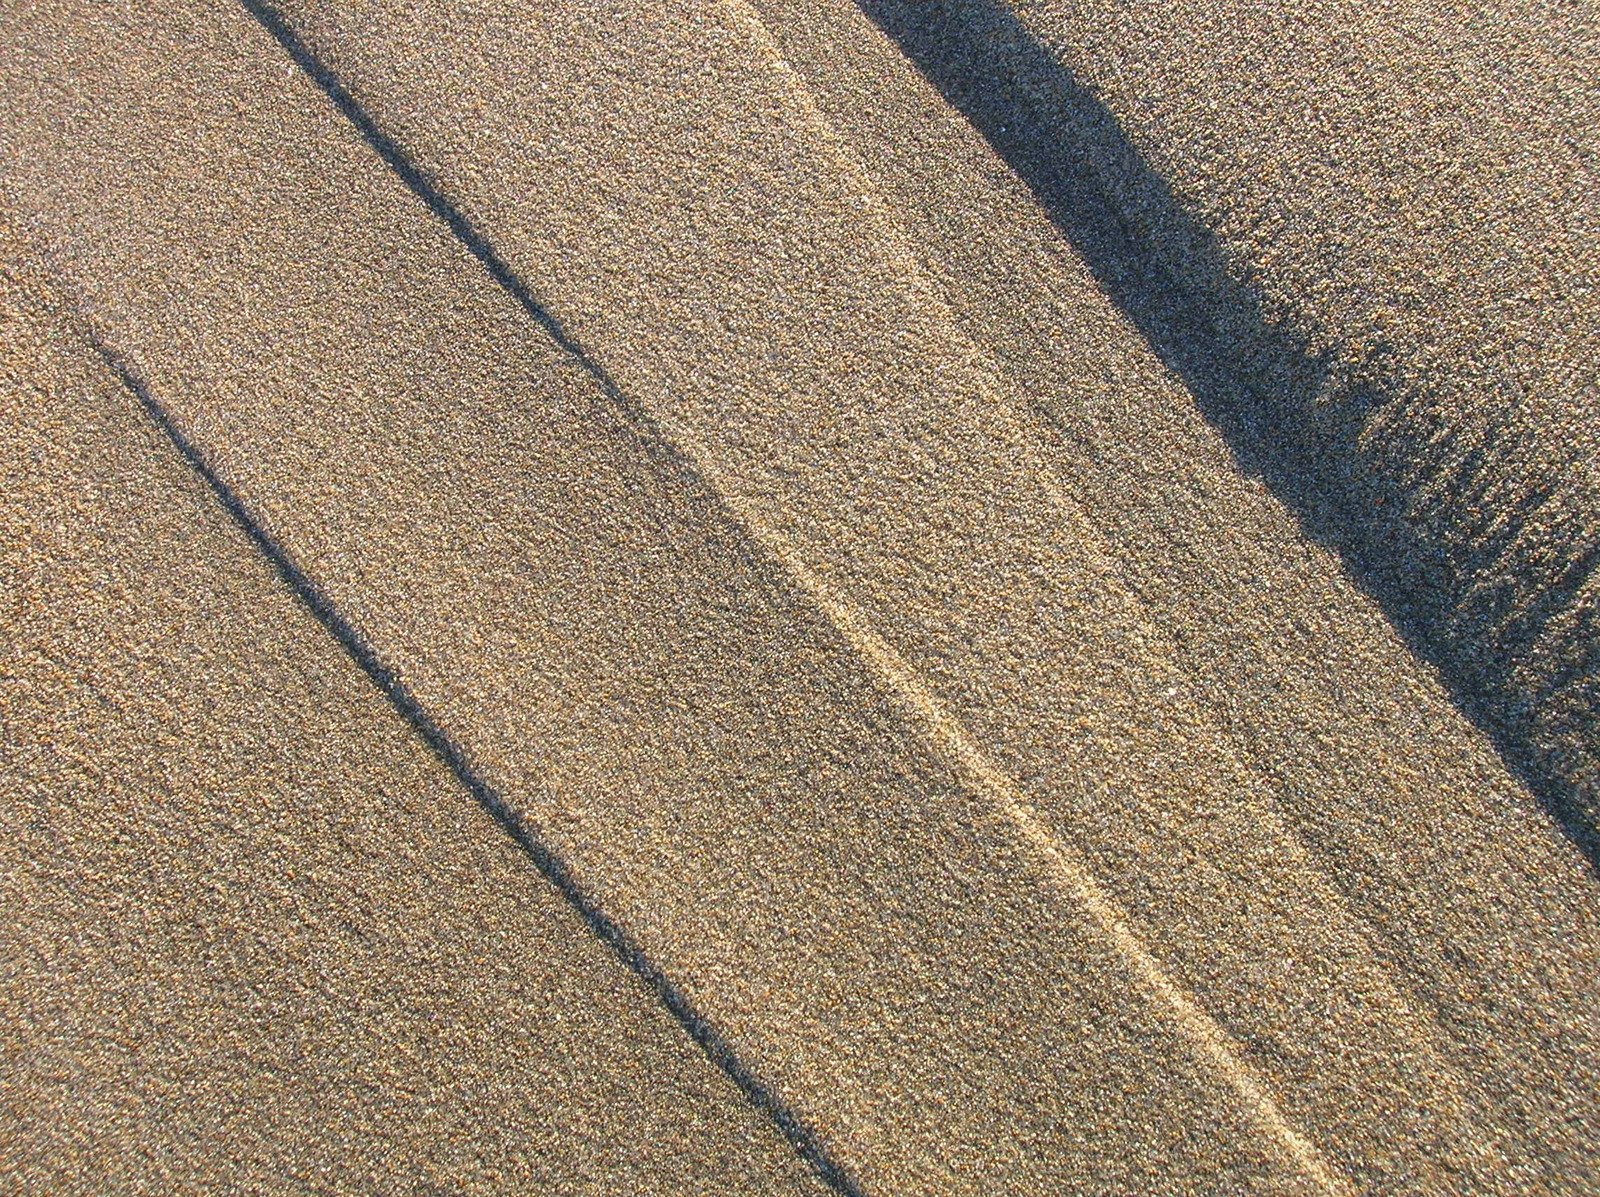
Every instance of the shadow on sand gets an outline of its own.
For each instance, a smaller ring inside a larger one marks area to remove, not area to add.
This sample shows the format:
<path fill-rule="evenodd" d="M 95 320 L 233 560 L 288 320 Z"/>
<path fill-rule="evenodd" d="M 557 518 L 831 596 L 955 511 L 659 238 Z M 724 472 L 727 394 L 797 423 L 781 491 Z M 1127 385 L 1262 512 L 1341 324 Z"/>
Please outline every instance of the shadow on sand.
<path fill-rule="evenodd" d="M 1241 468 L 1260 479 L 1286 504 L 1309 536 L 1339 553 L 1350 575 L 1379 605 L 1413 651 L 1437 668 L 1459 709 L 1489 736 L 1502 758 L 1600 872 L 1596 800 L 1573 748 L 1600 727 L 1600 612 L 1578 606 L 1581 590 L 1600 565 L 1600 531 L 1579 516 L 1553 521 L 1548 506 L 1556 480 L 1535 472 L 1525 437 L 1513 429 L 1464 429 L 1398 382 L 1392 351 L 1378 350 L 1354 369 L 1318 352 L 1266 311 L 1261 291 L 1226 261 L 1220 242 L 1124 135 L 1115 118 L 999 0 L 858 0 L 859 5 L 1021 178 L 1121 310 L 1193 393 L 1206 419 L 1225 437 Z"/>

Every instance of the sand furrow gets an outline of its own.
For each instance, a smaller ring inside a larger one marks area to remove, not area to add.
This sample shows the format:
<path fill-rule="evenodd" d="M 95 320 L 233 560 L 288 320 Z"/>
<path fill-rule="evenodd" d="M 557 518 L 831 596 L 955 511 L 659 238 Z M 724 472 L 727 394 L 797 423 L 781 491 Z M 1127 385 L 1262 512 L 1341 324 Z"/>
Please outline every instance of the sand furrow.
<path fill-rule="evenodd" d="M 151 394 L 149 387 L 114 352 L 100 343 L 91 329 L 73 330 L 88 342 L 193 471 L 200 476 L 232 520 L 270 564 L 280 578 L 364 672 L 392 706 L 462 786 L 570 904 L 588 928 L 638 979 L 715 1065 L 724 1071 L 756 1113 L 769 1119 L 824 1182 L 840 1194 L 855 1194 L 856 1188 L 792 1111 L 749 1069 L 716 1028 L 702 1016 L 655 962 L 585 893 L 566 864 L 531 833 L 512 807 L 472 769 L 462 748 L 451 740 L 360 634 L 270 536 Z"/>
<path fill-rule="evenodd" d="M 961 150 L 931 185 L 860 125 L 919 104 L 927 91 L 896 59 L 852 114 L 853 67 L 887 45 L 859 20 L 832 50 L 838 70 L 807 69 L 802 21 L 715 4 L 679 15 L 601 5 L 287 7 L 354 96 L 302 54 L 317 86 L 236 9 L 201 5 L 67 6 L 7 46 L 3 185 L 102 336 L 142 372 L 163 411 L 472 769 L 628 936 L 868 1191 L 1304 1188 L 1307 1182 L 1417 1191 L 1517 1186 L 1530 1125 L 1582 1111 L 1572 1082 L 1547 1106 L 1530 1078 L 1575 1058 L 1590 1031 L 1579 980 L 1593 945 L 1592 894 L 1515 804 L 1524 801 L 1370 609 L 1295 535 L 1269 542 L 1260 576 L 1337 609 L 1309 643 L 1359 646 L 1360 666 L 1337 676 L 1279 648 L 1295 602 L 1258 602 L 1262 648 L 1231 678 L 1205 614 L 1251 598 L 1245 544 L 1282 517 L 1241 484 L 1132 330 L 1094 296 L 1067 246 L 1048 270 L 1013 256 L 1019 308 L 980 320 L 951 217 L 985 273 L 996 241 L 1038 243 L 1036 210 L 972 233 L 970 177 L 1004 172 Z M 1480 846 L 1462 863 L 1414 847 L 1389 816 L 1415 802 L 1422 783 L 1384 789 L 1348 835 L 1326 814 L 1395 763 L 1373 749 L 1394 695 L 1421 694 L 1413 739 L 1452 788 L 1425 810 L 1457 817 L 1473 784 L 1507 809 L 1474 829 L 1526 863 L 1507 889 Z M 1072 421 L 1031 422 L 1017 398 L 1055 366 L 1076 386 L 1096 376 L 1151 461 L 1127 473 L 1105 445 L 1071 456 Z M 1524 1043 L 1538 1049 L 1507 1088 L 1531 1118 L 1480 1150 L 1478 1091 Z M 1463 1057 L 1431 1020 L 1490 1028 L 1517 1015 L 1473 1012 L 1480 992 L 1536 1018 L 1517 1047 Z M 1229 714 L 1265 661 L 1287 685 L 1276 724 Z M 1059 351 L 1061 318 L 1109 353 L 1054 358 L 1011 331 L 1032 319 Z M 1533 937 L 1511 980 L 1472 973 L 1523 925 Z M 1340 701 L 1366 711 L 1374 673 L 1393 666 L 1377 716 L 1345 736 Z M 1410 871 L 1442 857 L 1430 904 L 1405 900 Z M 951 141 L 939 106 L 893 132 Z M 1216 533 L 1231 553 L 1220 570 L 1181 554 Z M 1280 728 L 1312 727 L 1310 765 Z M 1419 974 L 1435 1006 L 1419 1016 L 1407 992 Z M 1459 933 L 1475 958 L 1437 968 Z M 1369 900 L 1356 879 L 1376 873 L 1389 887 Z"/>
<path fill-rule="evenodd" d="M 642 1192 L 822 1191 L 801 1162 L 470 799 L 292 597 L 64 315 L 7 230 L 0 229 L 0 407 L 4 413 L 0 553 L 7 635 L 0 657 L 0 901 L 7 913 L 0 935 L 0 1037 L 7 1065 L 0 1086 L 0 1188 L 67 1195 L 167 1191 L 369 1191 L 407 1185 L 476 1194 L 524 1187 L 610 1193 L 620 1171 Z"/>
<path fill-rule="evenodd" d="M 427 13 L 374 26 L 313 13 L 314 36 L 414 150 L 524 275 L 538 277 L 578 336 L 704 466 L 733 504 L 796 545 L 812 571 L 858 606 L 996 752 L 1141 921 L 1141 931 L 1277 1084 L 1285 1102 L 1358 1167 L 1389 1176 L 1476 1165 L 1455 1082 L 1329 892 L 1197 705 L 1084 526 L 1049 509 L 1033 481 L 1039 448 L 1007 416 L 932 290 L 901 258 L 885 262 L 869 199 L 810 140 L 813 131 L 742 26 L 707 13 L 678 31 L 630 17 L 628 40 L 567 58 L 556 94 L 611 95 L 633 122 L 622 129 L 587 127 L 588 111 L 513 106 L 548 83 L 513 84 L 518 63 L 549 62 L 530 38 L 587 44 L 581 17 L 550 13 L 454 42 L 452 62 L 419 63 L 409 47 L 434 43 Z M 496 135 L 508 149 L 484 155 L 455 138 L 449 96 L 477 114 L 473 146 Z M 664 96 L 699 104 L 670 129 L 649 124 Z M 578 181 L 617 177 L 631 171 L 611 192 L 583 194 Z M 1286 976 L 1267 994 L 1252 982 L 1264 968 Z M 656 174 L 643 144 L 682 175 Z M 542 190 L 537 206 L 521 198 L 535 177 Z M 696 71 L 716 87 L 684 90 Z M 436 99 L 426 109 L 410 98 L 419 87 Z"/>
<path fill-rule="evenodd" d="M 920 744 L 841 638 L 765 564 L 711 496 L 691 487 L 399 180 L 254 22 L 229 5 L 154 11 L 137 5 L 65 11 L 8 47 L 5 90 L 8 152 L 4 184 L 54 268 L 72 282 L 97 333 L 129 363 L 216 472 L 519 816 L 571 865 L 573 876 L 810 1125 L 866 1192 L 1100 1188 L 1300 1191 L 1304 1181 L 1260 1135 L 1207 1065 L 1172 1040 L 1166 1017 L 1091 918 L 1038 883 L 1036 854 L 1011 823 Z"/>

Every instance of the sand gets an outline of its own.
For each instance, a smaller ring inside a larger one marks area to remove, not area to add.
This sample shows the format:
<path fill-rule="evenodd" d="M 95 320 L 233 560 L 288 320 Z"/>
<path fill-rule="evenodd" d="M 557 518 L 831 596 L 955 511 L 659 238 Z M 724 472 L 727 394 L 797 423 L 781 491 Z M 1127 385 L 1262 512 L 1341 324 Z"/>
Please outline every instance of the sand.
<path fill-rule="evenodd" d="M 0 890 L 4 907 L 0 1178 L 14 1191 L 614 1192 L 619 1174 L 638 1192 L 826 1191 L 787 1144 L 439 762 L 281 580 L 35 279 L 17 275 L 18 246 L 8 234 L 3 288 L 6 625 Z"/>
<path fill-rule="evenodd" d="M 1362 582 L 1593 860 L 1600 854 L 1600 659 L 1600 538 L 1600 313 L 1592 230 L 1600 213 L 1594 147 L 1600 26 L 1586 7 L 1521 3 L 1362 5 L 1330 0 L 1278 12 L 1252 5 L 1004 3 L 1000 0 L 867 0 L 863 5 L 1029 180 L 1126 310 L 1153 335 L 1237 453 Z M 1103 207 L 1114 231 L 1087 215 Z"/>
<path fill-rule="evenodd" d="M 491 788 L 808 1133 L 847 1191 L 1488 1191 L 1581 1185 L 1593 1172 L 1597 885 L 1585 861 L 1372 600 L 1269 489 L 1241 475 L 1225 441 L 1002 161 L 859 11 L 764 2 L 710 5 L 688 17 L 565 6 L 477 13 L 376 5 L 346 17 L 294 4 L 287 19 L 354 97 L 343 115 L 266 27 L 235 7 L 61 9 L 7 40 L 3 192 L 41 261 L 228 488 Z"/>
<path fill-rule="evenodd" d="M 887 40 L 864 35 L 865 19 L 853 7 L 764 0 L 759 6 L 784 55 L 888 201 L 925 268 L 937 278 L 964 330 L 988 348 L 1018 406 L 1035 408 L 1054 430 L 1063 473 L 1086 515 L 1120 551 L 1119 573 L 1171 635 L 1175 654 L 1276 793 L 1279 802 L 1390 961 L 1479 1058 L 1467 1070 L 1502 1077 L 1529 1067 L 1528 1092 L 1570 1083 L 1569 1063 L 1535 1064 L 1554 992 L 1541 966 L 1506 969 L 1506 960 L 1558 959 L 1586 917 L 1558 894 L 1571 876 L 1537 829 L 1508 827 L 1504 812 L 1526 802 L 1488 744 L 1465 730 L 1449 695 L 1350 579 L 1338 556 L 1307 540 L 1292 511 L 1241 470 L 1228 444 L 1110 302 L 1092 271 L 989 146 Z M 1591 986 L 1574 975 L 1569 1019 L 1580 1022 L 1596 1000 Z M 1564 1133 L 1548 1125 L 1534 1133 L 1546 1144 Z M 1528 932 L 1546 926 L 1544 948 Z"/>

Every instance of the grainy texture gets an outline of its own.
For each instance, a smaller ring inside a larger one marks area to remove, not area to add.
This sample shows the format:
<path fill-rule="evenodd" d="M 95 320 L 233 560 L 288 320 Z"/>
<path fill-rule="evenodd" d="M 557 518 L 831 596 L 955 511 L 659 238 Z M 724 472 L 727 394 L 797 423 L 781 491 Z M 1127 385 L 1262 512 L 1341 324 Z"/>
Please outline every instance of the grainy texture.
<path fill-rule="evenodd" d="M 1600 854 L 1600 256 L 1593 250 L 1600 198 L 1600 24 L 1591 5 L 1528 2 L 1363 4 L 1334 0 L 1278 8 L 1249 4 L 862 0 L 929 76 L 983 127 L 1095 263 L 1108 288 L 1190 382 L 1246 467 L 1268 481 L 1314 535 L 1336 549 L 1595 860 Z"/>
<path fill-rule="evenodd" d="M 1048 857 L 908 728 L 903 710 L 698 481 L 627 422 L 396 179 L 254 22 L 228 5 L 179 11 L 76 9 L 12 42 L 7 128 L 30 145 L 7 176 L 32 232 L 76 289 L 104 337 L 132 360 L 229 482 L 498 788 L 570 861 L 582 884 L 684 988 L 868 1188 L 1088 1187 L 1303 1190 L 1304 1162 L 1242 1102 L 1235 1073 L 1193 1042 L 1098 919 L 1051 882 Z"/>
<path fill-rule="evenodd" d="M 863 1192 L 1580 1190 L 1595 1173 L 1596 879 L 1440 683 L 1283 499 L 1243 476 L 1197 382 L 1123 306 L 1104 268 L 883 33 L 846 5 L 727 0 L 680 11 L 579 3 L 235 6 L 61 3 L 8 21 L 0 98 L 0 188 L 97 335 L 129 362 L 204 459 L 512 810 L 569 862 L 574 876 Z"/>
<path fill-rule="evenodd" d="M 1295 833 L 1327 843 L 1349 901 L 1366 908 L 1415 980 L 1406 986 L 1444 1017 L 1490 1113 L 1486 1119 L 1514 1174 L 1559 1141 L 1575 1156 L 1558 1173 L 1589 1168 L 1579 1129 L 1592 1107 L 1595 924 L 1592 880 L 1381 617 L 1272 503 L 1253 502 L 1276 553 L 1308 557 L 1317 597 L 1337 608 L 1317 643 L 1274 660 L 1273 670 L 1325 678 L 1284 694 L 1212 662 L 1183 671 L 1175 644 L 1216 610 L 1173 616 L 1172 591 L 1216 585 L 1223 599 L 1265 591 L 1288 569 L 1214 571 L 1137 514 L 1108 529 L 1061 493 L 1067 476 L 1091 502 L 1118 483 L 1118 464 L 1057 457 L 1054 439 L 1005 398 L 982 322 L 959 326 L 871 178 L 862 176 L 748 9 L 731 3 L 700 8 L 691 20 L 542 9 L 477 16 L 447 38 L 445 18 L 422 8 L 362 16 L 301 4 L 310 38 L 591 350 L 718 481 L 850 597 L 1073 842 L 1102 853 L 1096 865 L 1239 1037 L 1282 1054 L 1266 1065 L 1325 1137 L 1388 1137 L 1404 1116 L 1366 1101 L 1380 1086 L 1367 1071 L 1337 1115 L 1338 1067 L 1301 1072 L 1285 1060 L 1338 1059 L 1367 1033 L 1284 1021 L 1279 1010 L 1326 1009 L 1309 994 L 1360 986 L 1362 947 L 1323 957 L 1343 980 L 1319 973 L 1312 929 L 1349 927 Z M 1079 285 L 1079 315 L 1102 358 L 1115 355 L 1142 371 L 1114 374 L 1115 402 L 1157 411 L 1192 401 L 1152 368 L 1126 324 Z M 1131 411 L 1101 435 L 1140 436 L 1154 460 L 1185 462 L 1196 439 L 1212 458 L 1193 472 L 1239 489 L 1216 437 L 1174 418 L 1151 437 Z M 1222 684 L 1258 705 L 1236 728 L 1280 727 L 1248 771 L 1207 693 Z M 1307 778 L 1298 726 L 1338 737 L 1342 715 L 1323 695 L 1347 689 L 1366 724 Z M 1393 688 L 1371 699 L 1319 659 L 1329 644 Z M 1305 970 L 1246 1003 L 1238 986 L 1289 957 Z M 1167 480 L 1144 503 L 1186 513 L 1190 496 Z M 1511 870 L 1517 911 L 1508 917 L 1500 886 L 1482 902 L 1483 879 Z M 1387 779 L 1375 795 L 1348 780 L 1340 755 Z M 1265 621 L 1308 617 L 1268 598 Z M 1395 749 L 1393 723 L 1422 748 L 1416 756 Z M 1305 790 L 1273 784 L 1279 759 Z M 1426 837 L 1409 829 L 1422 809 L 1434 824 Z M 1353 804 L 1359 824 L 1335 823 Z"/>
<path fill-rule="evenodd" d="M 822 1184 L 429 751 L 280 579 L 34 279 L 19 276 L 17 244 L 0 234 L 0 420 L 3 651 L 0 681 L 0 1188 L 16 1192 L 614 1193 L 620 1175 L 639 1193 L 824 1192 Z"/>
<path fill-rule="evenodd" d="M 1275 790 L 1285 811 L 1414 994 L 1449 1025 L 1463 1069 L 1489 1086 L 1523 1158 L 1577 1181 L 1592 1168 L 1586 1126 L 1594 1087 L 1592 1013 L 1599 1005 L 1591 883 L 1481 737 L 1474 735 L 1439 684 L 1327 551 L 1308 539 L 1290 512 L 1260 482 L 1241 474 L 1227 443 L 1106 292 L 1035 196 L 891 39 L 872 36 L 854 4 L 759 0 L 761 16 L 840 141 L 870 175 L 911 250 L 939 284 L 964 332 L 987 350 L 1019 410 L 1035 409 L 1056 434 L 1051 458 L 1088 518 L 1116 550 L 1119 572 L 1169 634 L 1178 660 Z M 1574 1145 L 1565 1163 L 1549 1148 L 1560 1141 Z M 964 81 L 981 94 L 983 76 Z"/>

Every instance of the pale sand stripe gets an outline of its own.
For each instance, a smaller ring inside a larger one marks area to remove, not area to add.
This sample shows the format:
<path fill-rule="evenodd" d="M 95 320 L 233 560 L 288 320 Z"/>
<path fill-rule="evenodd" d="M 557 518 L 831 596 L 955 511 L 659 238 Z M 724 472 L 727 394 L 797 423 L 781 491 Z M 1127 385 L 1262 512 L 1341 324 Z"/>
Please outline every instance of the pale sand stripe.
<path fill-rule="evenodd" d="M 1172 978 L 1137 936 L 1122 905 L 1102 887 L 1074 849 L 1053 833 L 1016 784 L 937 698 L 910 665 L 871 627 L 867 619 L 809 568 L 788 542 L 724 489 L 724 497 L 754 539 L 776 559 L 885 687 L 923 726 L 928 741 L 957 768 L 965 781 L 1001 811 L 1040 855 L 1047 874 L 1069 899 L 1077 903 L 1168 1013 L 1176 1030 L 1237 1094 L 1246 1113 L 1296 1167 L 1329 1194 L 1355 1194 L 1355 1187 L 1329 1165 L 1316 1145 L 1285 1116 L 1267 1086 L 1241 1058 L 1231 1037 L 1183 986 Z"/>
<path fill-rule="evenodd" d="M 930 738 L 979 792 L 1005 813 L 1043 858 L 1051 876 L 1093 919 L 1152 992 L 1167 1005 L 1180 1032 L 1208 1058 L 1239 1095 L 1248 1113 L 1305 1173 L 1330 1192 L 1353 1192 L 1347 1179 L 1333 1172 L 1314 1143 L 1287 1118 L 1260 1077 L 1239 1056 L 1233 1039 L 1182 985 L 1172 979 L 1131 928 L 1124 908 L 1095 879 L 1077 852 L 1055 835 L 1015 782 L 942 703 L 914 669 L 873 629 L 864 614 L 836 595 L 802 560 L 789 542 L 746 509 L 724 485 L 716 487 L 754 537 L 777 559 L 880 679 L 926 725 Z M 772 64 L 788 81 L 811 122 L 847 170 L 854 167 L 853 158 L 814 101 L 803 79 L 791 67 L 761 16 L 744 0 L 724 0 L 724 6 L 768 52 Z M 1039 462 L 1033 471 L 1051 503 L 1081 527 L 1111 559 L 1115 559 L 1049 469 Z M 890 236 L 885 247 L 909 276 L 926 282 L 925 268 L 901 236 Z M 898 231 L 899 224 L 876 189 L 867 185 L 861 194 L 885 229 Z M 927 300 L 954 322 L 936 285 L 927 283 Z M 997 368 L 976 348 L 973 353 L 987 375 Z M 709 454 L 693 454 L 705 471 Z"/>
<path fill-rule="evenodd" d="M 788 541 L 761 519 L 714 468 L 715 456 L 702 447 L 685 445 L 685 429 L 665 427 L 622 397 L 620 389 L 601 373 L 596 378 L 646 442 L 665 443 L 717 492 L 726 508 L 758 545 L 780 564 L 893 696 L 928 726 L 930 743 L 957 766 L 973 789 L 1003 812 L 1040 855 L 1051 878 L 1087 913 L 1111 945 L 1167 1009 L 1180 1036 L 1215 1069 L 1240 1098 L 1244 1111 L 1296 1167 L 1329 1193 L 1352 1192 L 1350 1184 L 1331 1170 L 1314 1144 L 1288 1120 L 1260 1079 L 1243 1062 L 1228 1035 L 1181 984 L 1172 979 L 1131 929 L 1123 907 L 1096 882 L 1073 850 L 1053 835 L 1017 786 L 934 696 L 910 666 L 870 626 L 865 617 L 833 594 L 800 558 Z M 908 247 L 898 242 L 892 248 L 902 267 L 920 280 L 924 275 Z M 562 334 L 555 339 L 596 374 L 589 358 Z M 943 310 L 939 292 L 924 281 L 924 299 Z M 254 0 L 242 0 L 258 19 L 270 9 Z M 782 63 L 763 25 L 759 34 Z M 457 236 L 463 236 L 465 221 L 450 221 Z M 868 189 L 867 202 L 881 206 L 881 198 Z M 760 22 L 748 9 L 745 20 Z M 806 92 L 790 74 L 799 94 Z"/>
<path fill-rule="evenodd" d="M 1191 468 L 1208 457 L 1176 432 L 1182 421 L 1137 369 L 1132 371 L 1129 404 L 1154 438 L 1107 436 L 1106 479 L 1057 506 L 1084 513 L 1108 541 L 1137 547 L 1114 557 L 1118 574 L 1164 630 L 1172 625 L 1171 652 L 1283 809 L 1285 824 L 1319 864 L 1393 978 L 1405 1006 L 1426 1022 L 1458 1089 L 1473 1103 L 1471 1143 L 1491 1170 L 1494 1150 L 1548 1159 L 1549 1135 L 1512 1129 L 1524 1094 L 1539 1093 L 1538 1107 L 1581 1092 L 1581 1043 L 1564 1044 L 1538 1028 L 1560 1025 L 1577 1040 L 1590 969 L 1580 904 L 1558 893 L 1573 869 L 1542 823 L 1506 819 L 1506 807 L 1523 797 L 1435 686 L 1431 668 L 1409 658 L 1382 618 L 1334 569 L 1310 575 L 1292 552 L 1267 563 L 1262 552 L 1283 541 L 1284 512 L 1258 509 L 1247 488 L 1204 501 L 1165 551 L 1218 551 L 1220 577 L 1270 578 L 1276 628 L 1254 608 L 1236 618 L 1201 587 L 1169 592 L 1159 547 L 1175 534 L 1140 509 L 1150 498 L 1151 479 L 1132 461 L 1126 444 L 1159 444 Z M 1023 231 L 1030 223 L 1049 229 L 1025 182 L 1004 193 L 979 184 L 988 153 L 964 160 L 962 135 L 948 130 L 911 150 L 895 145 L 894 129 L 939 124 L 930 109 L 944 102 L 929 78 L 927 100 L 895 106 L 906 79 L 887 68 L 904 50 L 891 40 L 862 61 L 840 62 L 827 48 L 847 43 L 862 16 L 851 5 L 798 6 L 787 0 L 750 0 L 802 91 L 798 98 L 862 169 L 959 318 L 993 334 L 1010 391 L 1020 398 L 1081 366 L 1072 354 L 1047 350 L 1019 330 L 1046 325 L 1081 331 L 1096 304 L 1062 299 L 1093 285 L 1057 262 L 1053 229 L 1034 244 Z M 986 314 L 1001 267 L 986 258 L 997 253 L 1032 300 L 995 327 Z M 938 207 L 966 214 L 949 228 L 918 207 L 919 188 L 946 186 L 933 164 L 952 172 Z M 1372 860 L 1364 850 L 1380 820 L 1391 848 Z M 1273 686 L 1235 688 L 1232 679 L 1257 672 Z M 1435 826 L 1430 837 L 1391 835 L 1387 828 Z M 1310 726 L 1320 751 L 1302 751 L 1301 730 Z M 990 150 L 964 116 L 949 120 Z M 1360 672 L 1362 686 L 1348 691 L 1337 678 Z M 1531 962 L 1517 971 L 1499 968 L 1507 957 Z M 1318 808 L 1332 786 L 1342 801 Z M 1480 987 L 1492 987 L 1492 1000 L 1473 1000 Z M 1012 230 L 1031 250 L 1009 248 Z M 1280 702 L 1297 713 L 1276 723 Z M 1442 853 L 1429 839 L 1464 849 Z M 1105 303 L 1100 319 L 1120 318 Z"/>

